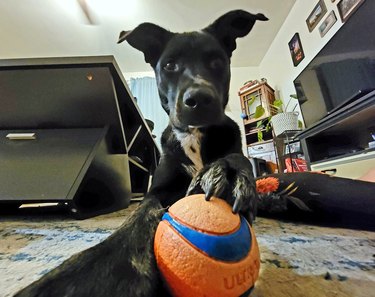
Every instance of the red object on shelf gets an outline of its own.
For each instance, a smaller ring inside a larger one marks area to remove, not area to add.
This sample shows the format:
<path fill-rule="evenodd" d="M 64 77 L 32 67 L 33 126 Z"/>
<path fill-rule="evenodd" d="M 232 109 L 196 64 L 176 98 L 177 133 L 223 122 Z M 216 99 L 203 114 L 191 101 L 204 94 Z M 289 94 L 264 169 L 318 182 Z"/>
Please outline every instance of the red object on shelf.
<path fill-rule="evenodd" d="M 305 160 L 300 158 L 286 158 L 285 161 L 287 172 L 304 172 L 308 171 L 307 164 Z"/>

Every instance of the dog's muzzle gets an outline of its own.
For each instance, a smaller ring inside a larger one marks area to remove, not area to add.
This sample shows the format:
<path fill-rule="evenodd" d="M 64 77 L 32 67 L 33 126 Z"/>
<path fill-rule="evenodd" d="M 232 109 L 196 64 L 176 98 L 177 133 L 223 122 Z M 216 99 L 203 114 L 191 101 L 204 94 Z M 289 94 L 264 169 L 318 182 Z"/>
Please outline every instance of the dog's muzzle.
<path fill-rule="evenodd" d="M 187 89 L 183 94 L 178 116 L 181 122 L 186 125 L 195 126 L 206 126 L 214 124 L 218 122 L 223 118 L 224 112 L 221 101 L 215 92 L 210 88 L 197 88 L 193 87 Z"/>

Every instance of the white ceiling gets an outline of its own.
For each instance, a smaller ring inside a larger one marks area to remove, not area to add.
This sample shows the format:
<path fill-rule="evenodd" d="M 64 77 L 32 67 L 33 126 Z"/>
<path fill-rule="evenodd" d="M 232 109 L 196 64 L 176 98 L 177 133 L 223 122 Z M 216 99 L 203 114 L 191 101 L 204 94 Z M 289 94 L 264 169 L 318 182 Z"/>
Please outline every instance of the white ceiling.
<path fill-rule="evenodd" d="M 142 54 L 130 47 L 127 43 L 116 44 L 120 30 L 131 30 L 141 22 L 153 22 L 175 32 L 180 32 L 198 30 L 204 28 L 224 13 L 233 9 L 243 9 L 254 13 L 263 12 L 270 20 L 266 22 L 258 22 L 248 36 L 238 40 L 238 47 L 232 58 L 232 67 L 258 66 L 296 0 L 149 0 L 86 0 L 91 17 L 94 21 L 94 25 L 90 25 L 76 0 L 0 0 L 0 34 L 2 42 L 0 49 L 0 58 L 9 58 L 93 55 L 110 54 L 115 56 L 123 72 L 149 71 L 150 67 L 144 62 Z"/>

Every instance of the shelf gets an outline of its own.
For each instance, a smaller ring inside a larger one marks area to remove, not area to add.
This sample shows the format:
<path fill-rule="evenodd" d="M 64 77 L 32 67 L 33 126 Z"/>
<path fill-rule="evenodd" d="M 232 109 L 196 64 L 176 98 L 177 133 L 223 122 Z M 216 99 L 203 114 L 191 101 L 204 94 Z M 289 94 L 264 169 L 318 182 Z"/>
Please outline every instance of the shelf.
<path fill-rule="evenodd" d="M 142 127 L 140 124 L 139 126 L 133 137 L 128 145 L 128 151 L 130 151 L 134 143 L 134 142 L 138 136 L 140 131 L 141 131 Z"/>
<path fill-rule="evenodd" d="M 247 148 L 248 157 L 253 157 L 253 155 L 257 155 L 257 157 L 270 162 L 277 163 L 279 159 L 277 156 L 277 150 L 275 146 L 275 141 L 272 128 L 267 131 L 266 130 L 267 121 L 272 113 L 271 105 L 272 105 L 275 99 L 274 91 L 266 82 L 262 82 L 245 91 L 239 92 L 239 96 L 241 105 L 242 113 L 248 117 L 243 120 L 245 136 L 245 141 Z M 264 108 L 265 112 L 260 118 L 254 118 L 254 114 L 257 106 L 261 105 Z M 272 143 L 272 149 L 267 151 L 260 148 L 263 146 Z M 263 139 L 262 141 L 258 141 L 259 132 L 262 132 Z M 249 106 L 249 100 L 255 97 L 255 101 Z M 263 123 L 258 128 L 258 123 L 263 121 Z"/>
<path fill-rule="evenodd" d="M 113 56 L 100 57 L 77 57 L 0 60 L 0 81 L 6 88 L 0 88 L 0 126 L 3 132 L 9 130 L 19 133 L 23 131 L 38 132 L 36 140 L 25 145 L 20 143 L 0 141 L 0 171 L 7 177 L 11 176 L 5 165 L 13 158 L 2 157 L 8 150 L 16 160 L 11 168 L 16 171 L 18 162 L 24 167 L 30 165 L 30 170 L 18 170 L 13 180 L 17 181 L 15 189 L 12 189 L 12 199 L 8 199 L 9 195 L 0 195 L 0 202 L 20 204 L 25 200 L 36 202 L 55 203 L 56 199 L 66 201 L 76 217 L 82 218 L 128 206 L 129 192 L 144 193 L 160 157 L 157 145 L 145 120 L 134 100 Z M 21 194 L 20 182 L 25 179 L 28 195 Z M 54 171 L 54 174 L 45 174 L 45 170 Z M 2 178 L 4 185 L 13 185 Z M 34 152 L 36 157 L 24 158 Z M 57 178 L 59 182 L 47 182 Z M 19 150 L 24 147 L 26 154 Z"/>
<path fill-rule="evenodd" d="M 311 165 L 314 165 L 326 162 L 338 160 L 344 158 L 348 158 L 363 154 L 371 153 L 375 152 L 375 149 L 363 149 L 365 150 L 360 150 L 358 151 L 332 157 L 323 159 L 316 162 L 312 162 Z"/>
<path fill-rule="evenodd" d="M 129 161 L 139 168 L 143 170 L 145 172 L 149 172 L 149 170 L 147 169 L 139 163 L 136 161 L 131 157 L 129 157 Z"/>
<path fill-rule="evenodd" d="M 250 124 L 257 123 L 259 121 L 267 119 L 270 116 L 268 115 L 264 115 L 264 116 L 257 118 L 250 119 L 246 120 L 244 120 L 244 125 L 248 125 Z"/>
<path fill-rule="evenodd" d="M 259 128 L 258 129 L 254 129 L 250 130 L 247 134 L 246 132 L 245 135 L 249 135 L 256 134 L 260 131 L 266 132 L 266 130 L 264 127 L 263 129 Z M 269 132 L 268 130 L 267 132 Z"/>
<path fill-rule="evenodd" d="M 371 133 L 375 128 L 375 91 L 374 91 L 334 112 L 313 126 L 296 135 L 300 139 L 304 151 L 306 151 L 305 156 L 309 163 L 313 165 L 356 155 L 368 152 L 372 150 L 367 148 L 370 141 L 372 142 Z"/>
<path fill-rule="evenodd" d="M 246 134 L 245 138 L 246 140 L 246 144 L 252 144 L 258 142 L 258 135 L 256 131 L 256 133 L 252 133 Z M 267 132 L 263 131 L 263 141 L 269 141 L 269 140 L 273 141 L 273 135 L 272 130 L 270 130 Z"/>
<path fill-rule="evenodd" d="M 268 139 L 270 140 L 267 140 L 255 142 L 252 143 L 247 145 L 247 147 L 255 146 L 258 145 L 262 145 L 273 142 L 273 139 Z"/>
<path fill-rule="evenodd" d="M 255 89 L 259 86 L 259 81 L 258 83 L 252 84 L 246 87 L 245 84 L 242 88 L 241 86 L 242 90 L 241 88 L 240 91 L 237 93 L 240 95 L 242 95 L 249 92 L 250 91 L 254 90 Z"/>
<path fill-rule="evenodd" d="M 297 138 L 305 138 L 313 136 L 316 134 L 326 130 L 337 132 L 341 132 L 349 126 L 351 126 L 353 131 L 358 128 L 362 128 L 364 122 L 372 122 L 375 126 L 375 90 L 366 95 L 362 98 L 355 101 L 327 116 L 309 128 L 304 130 L 297 134 Z"/>

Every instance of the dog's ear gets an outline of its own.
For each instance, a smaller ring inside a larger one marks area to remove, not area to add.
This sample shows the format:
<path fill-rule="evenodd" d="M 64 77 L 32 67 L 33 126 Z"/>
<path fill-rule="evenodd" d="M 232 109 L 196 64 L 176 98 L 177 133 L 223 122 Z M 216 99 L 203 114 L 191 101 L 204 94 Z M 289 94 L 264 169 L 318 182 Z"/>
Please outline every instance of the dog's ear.
<path fill-rule="evenodd" d="M 155 67 L 158 60 L 165 46 L 170 39 L 175 33 L 168 31 L 163 28 L 151 23 L 142 23 L 133 30 L 129 31 L 122 31 L 120 34 L 119 39 L 117 43 L 122 43 L 125 39 L 130 45 L 144 53 L 145 61 L 153 67 Z"/>
<path fill-rule="evenodd" d="M 225 14 L 219 18 L 212 24 L 203 30 L 204 31 L 209 33 L 215 37 L 220 41 L 223 46 L 229 57 L 231 57 L 232 53 L 236 48 L 236 38 L 246 36 L 251 30 L 253 26 L 257 20 L 263 21 L 267 21 L 269 19 L 260 13 L 254 15 L 248 12 L 241 10 L 235 10 L 229 12 Z"/>

